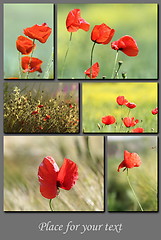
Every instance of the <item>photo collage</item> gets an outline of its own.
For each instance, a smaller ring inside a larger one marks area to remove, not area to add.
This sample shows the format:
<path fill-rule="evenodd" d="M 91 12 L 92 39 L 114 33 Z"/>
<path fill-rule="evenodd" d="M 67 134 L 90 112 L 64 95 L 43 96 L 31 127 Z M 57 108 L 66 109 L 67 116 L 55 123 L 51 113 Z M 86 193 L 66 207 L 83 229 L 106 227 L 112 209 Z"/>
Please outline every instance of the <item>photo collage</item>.
<path fill-rule="evenodd" d="M 4 193 L 3 212 L 99 212 L 103 213 L 122 212 L 159 212 L 158 199 L 158 162 L 159 122 L 158 115 L 159 95 L 158 72 L 158 3 L 124 3 L 88 4 L 68 3 L 64 4 L 44 3 L 3 3 L 3 10 L 3 106 L 3 133 L 4 171 Z"/>

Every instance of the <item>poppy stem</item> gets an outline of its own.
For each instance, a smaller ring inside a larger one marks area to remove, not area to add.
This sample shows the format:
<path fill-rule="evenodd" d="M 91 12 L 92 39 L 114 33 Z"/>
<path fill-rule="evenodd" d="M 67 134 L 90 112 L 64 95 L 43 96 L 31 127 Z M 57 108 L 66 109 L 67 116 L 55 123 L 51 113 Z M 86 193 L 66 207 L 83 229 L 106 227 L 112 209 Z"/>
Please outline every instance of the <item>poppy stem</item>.
<path fill-rule="evenodd" d="M 115 58 L 113 71 L 111 79 L 115 79 L 115 77 L 117 73 L 117 71 L 115 72 L 117 62 L 118 56 L 118 52 L 117 50 Z"/>
<path fill-rule="evenodd" d="M 19 66 L 19 79 L 21 79 L 21 70 L 22 72 L 21 65 L 21 61 L 20 52 L 18 52 L 18 56 Z"/>
<path fill-rule="evenodd" d="M 64 71 L 67 57 L 71 43 L 72 39 L 72 31 L 70 34 L 70 37 L 67 49 L 65 55 L 63 65 L 61 74 L 61 78 L 63 78 Z"/>
<path fill-rule="evenodd" d="M 128 167 L 127 170 L 127 179 L 130 187 L 137 202 L 142 212 L 143 211 L 144 211 L 139 201 L 133 188 L 130 182 L 130 180 L 128 174 Z"/>
<path fill-rule="evenodd" d="M 30 69 L 30 65 L 31 63 L 34 50 L 34 47 L 35 39 L 33 39 L 33 45 L 31 54 L 30 59 L 28 65 L 28 70 Z M 29 76 L 29 71 L 28 71 L 26 77 L 27 80 Z"/>
<path fill-rule="evenodd" d="M 90 79 L 92 79 L 92 68 L 93 56 L 94 48 L 96 43 L 95 41 L 92 47 L 91 53 L 90 66 Z"/>
<path fill-rule="evenodd" d="M 49 206 L 52 212 L 53 210 L 54 212 L 52 205 L 52 200 L 54 199 L 50 199 L 49 202 Z"/>
<path fill-rule="evenodd" d="M 118 62 L 118 67 L 116 71 L 115 72 L 114 79 L 118 77 L 118 73 L 123 62 L 121 61 Z"/>
<path fill-rule="evenodd" d="M 47 66 L 46 70 L 44 74 L 44 78 L 43 76 L 44 79 L 49 79 L 50 70 L 53 64 L 54 52 L 55 51 L 53 51 L 50 58 L 48 63 Z"/>

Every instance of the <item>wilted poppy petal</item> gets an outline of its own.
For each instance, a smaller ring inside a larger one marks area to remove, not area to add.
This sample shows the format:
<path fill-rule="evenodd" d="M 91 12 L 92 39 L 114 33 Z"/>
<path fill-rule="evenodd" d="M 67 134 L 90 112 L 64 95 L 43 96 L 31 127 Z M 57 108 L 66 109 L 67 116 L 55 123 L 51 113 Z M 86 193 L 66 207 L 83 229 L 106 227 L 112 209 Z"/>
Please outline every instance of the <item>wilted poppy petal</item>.
<path fill-rule="evenodd" d="M 19 36 L 16 41 L 16 46 L 18 51 L 25 55 L 27 55 L 31 53 L 36 46 L 36 44 L 33 44 L 33 41 L 29 39 L 28 38 L 23 36 Z"/>
<path fill-rule="evenodd" d="M 28 56 L 24 57 L 22 57 L 21 60 L 21 65 L 24 70 L 23 72 L 33 72 L 37 71 L 41 73 L 42 72 L 41 65 L 43 62 L 43 61 L 37 58 L 32 57 L 32 58 Z"/>
<path fill-rule="evenodd" d="M 43 196 L 48 199 L 51 199 L 56 197 L 57 195 L 57 186 L 56 181 L 57 183 L 57 177 L 59 169 L 55 161 L 52 157 L 48 156 L 49 157 L 45 157 L 39 167 L 38 172 L 38 177 L 40 184 L 40 191 L 42 195 Z"/>
<path fill-rule="evenodd" d="M 96 43 L 101 44 L 108 44 L 111 40 L 115 32 L 115 30 L 110 28 L 110 27 L 103 23 L 104 24 L 99 25 L 95 25 L 95 26 L 92 31 L 91 36 L 91 40 Z"/>
<path fill-rule="evenodd" d="M 80 9 L 75 9 L 71 10 L 68 14 L 66 21 L 66 26 L 68 31 L 71 32 L 75 32 L 79 30 L 80 29 L 87 31 L 89 30 L 90 26 L 90 24 L 84 20 L 84 19 L 80 17 Z"/>
<path fill-rule="evenodd" d="M 52 30 L 46 23 L 41 24 L 43 25 L 37 25 L 37 24 L 31 27 L 24 29 L 24 34 L 29 37 L 33 39 L 36 39 L 42 43 L 45 43 L 50 35 Z"/>
<path fill-rule="evenodd" d="M 60 170 L 58 174 L 57 181 L 57 186 L 66 190 L 70 190 L 75 183 L 78 178 L 78 168 L 76 164 L 72 161 L 68 159 L 65 158 L 63 164 L 60 169 Z"/>
<path fill-rule="evenodd" d="M 99 64 L 97 61 L 96 63 L 92 65 L 92 70 L 91 72 L 91 68 L 87 69 L 84 73 L 90 78 L 90 74 L 92 77 L 91 78 L 93 79 L 97 77 L 100 69 Z"/>
<path fill-rule="evenodd" d="M 120 39 L 111 43 L 112 50 L 113 49 L 118 51 L 119 50 L 126 54 L 126 55 L 131 56 L 137 56 L 139 51 L 136 41 L 130 36 L 127 35 L 120 38 Z"/>

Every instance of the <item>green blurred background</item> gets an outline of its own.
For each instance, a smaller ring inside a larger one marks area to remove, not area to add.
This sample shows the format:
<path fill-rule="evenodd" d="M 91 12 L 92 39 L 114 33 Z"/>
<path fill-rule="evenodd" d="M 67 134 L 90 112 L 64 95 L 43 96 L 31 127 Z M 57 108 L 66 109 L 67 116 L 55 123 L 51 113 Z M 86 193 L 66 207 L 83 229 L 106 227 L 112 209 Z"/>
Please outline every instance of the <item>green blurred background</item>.
<path fill-rule="evenodd" d="M 116 120 L 120 125 L 121 117 L 127 117 L 129 110 L 126 106 L 121 107 L 117 104 L 116 99 L 119 96 L 124 96 L 129 102 L 133 102 L 138 106 L 132 110 L 131 108 L 130 117 L 135 117 L 135 119 L 139 119 L 141 121 L 133 128 L 139 127 L 143 127 L 145 130 L 145 132 L 157 132 L 158 128 L 158 115 L 153 115 L 150 111 L 158 106 L 158 87 L 157 83 L 83 83 L 83 126 L 84 132 L 117 132 L 121 129 L 115 129 L 114 125 L 110 125 L 103 128 L 104 129 L 99 130 L 97 126 L 98 123 L 102 125 L 101 121 L 103 116 L 111 115 L 115 116 Z M 126 126 L 122 131 L 127 132 Z"/>
<path fill-rule="evenodd" d="M 85 137 L 79 136 L 5 136 L 4 139 L 4 211 L 50 211 L 49 204 L 49 200 L 45 198 L 40 194 L 39 188 L 38 175 L 37 177 L 38 168 L 44 157 L 49 156 L 53 156 L 60 169 L 64 158 L 68 158 L 75 162 L 78 165 L 79 177 L 74 187 L 69 191 L 60 189 L 60 194 L 52 200 L 53 207 L 55 211 L 104 211 L 104 138 L 100 136 Z"/>
<path fill-rule="evenodd" d="M 84 71 L 90 67 L 90 54 L 93 43 L 90 38 L 92 29 L 95 25 L 99 25 L 103 23 L 116 30 L 115 34 L 112 41 L 116 41 L 121 37 L 125 35 L 131 35 L 136 41 L 140 51 L 138 57 L 129 57 L 121 52 L 119 52 L 119 59 L 124 62 L 120 72 L 127 72 L 128 78 L 137 79 L 146 79 L 157 78 L 157 40 L 158 36 L 157 27 L 157 4 L 58 4 L 58 40 L 58 77 L 61 78 L 61 72 L 65 54 L 68 45 L 70 34 L 66 28 L 66 18 L 70 10 L 77 8 L 81 10 L 81 17 L 85 19 L 90 25 L 90 30 L 86 32 L 82 30 L 73 33 L 72 40 L 67 59 L 63 78 L 84 78 Z M 94 52 L 93 64 L 98 61 L 100 65 L 100 72 L 97 78 L 102 78 L 102 76 L 106 76 L 107 78 L 111 78 L 114 62 L 116 51 L 112 50 L 110 44 L 106 45 L 96 44 Z"/>
<path fill-rule="evenodd" d="M 52 32 L 47 41 L 43 44 L 36 40 L 36 44 L 37 46 L 33 53 L 33 57 L 39 58 L 43 61 L 42 68 L 41 78 L 43 78 L 46 69 L 48 64 L 51 60 L 53 53 L 53 24 L 54 20 L 53 13 L 53 4 L 19 4 L 13 3 L 15 4 L 4 4 L 4 78 L 19 77 L 19 53 L 16 47 L 16 41 L 18 36 L 21 35 L 25 36 L 23 33 L 23 29 L 30 27 L 36 24 L 40 25 L 43 23 L 47 23 L 50 28 L 52 28 Z M 52 65 L 49 74 L 49 78 L 53 78 L 53 67 Z M 28 74 L 30 78 L 37 76 L 37 72 Z M 24 56 L 26 55 L 21 55 Z"/>
<path fill-rule="evenodd" d="M 108 138 L 108 211 L 140 211 L 139 207 L 128 184 L 126 174 L 127 176 L 126 170 L 124 173 L 122 168 L 118 173 L 117 168 L 124 158 L 124 150 L 137 153 L 140 157 L 142 161 L 142 166 L 129 169 L 129 178 L 137 196 L 145 212 L 146 211 L 158 211 L 158 166 L 157 143 L 157 137 L 153 136 L 140 137 L 124 136 L 119 137 L 112 136 Z"/>

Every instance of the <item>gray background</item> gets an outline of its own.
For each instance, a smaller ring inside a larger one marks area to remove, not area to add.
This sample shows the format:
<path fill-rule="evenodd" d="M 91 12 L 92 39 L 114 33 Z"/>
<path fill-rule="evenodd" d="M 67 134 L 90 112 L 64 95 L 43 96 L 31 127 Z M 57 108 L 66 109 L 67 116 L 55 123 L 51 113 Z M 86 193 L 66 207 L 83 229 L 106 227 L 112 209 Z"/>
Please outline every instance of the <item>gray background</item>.
<path fill-rule="evenodd" d="M 71 239 L 75 240 L 84 239 L 88 239 L 90 240 L 94 238 L 107 239 L 124 240 L 128 239 L 132 240 L 137 239 L 144 239 L 148 240 L 155 239 L 160 235 L 160 230 L 161 216 L 160 212 L 156 213 L 108 213 L 107 211 L 104 213 L 52 213 L 22 213 L 24 212 L 16 213 L 4 213 L 3 210 L 3 120 L 3 81 L 3 43 L 3 3 L 13 3 L 13 0 L 7 1 L 0 1 L 0 34 L 1 38 L 0 43 L 0 51 L 1 55 L 0 60 L 0 86 L 1 90 L 0 99 L 1 104 L 0 113 L 1 118 L 0 125 L 1 132 L 0 143 L 1 150 L 0 155 L 0 229 L 1 239 L 24 239 L 22 240 L 37 239 L 41 240 L 48 239 Z M 104 223 L 114 224 L 123 223 L 123 229 L 121 233 L 100 231 L 96 232 L 87 232 L 82 235 L 78 232 L 69 232 L 65 235 L 60 232 L 50 231 L 52 232 L 46 231 L 43 232 L 39 231 L 38 226 L 40 222 L 46 222 L 50 221 L 54 224 L 61 224 L 66 225 L 69 221 L 73 221 L 74 224 L 106 224 Z M 81 0 L 73 1 L 49 1 L 35 0 L 34 3 L 95 3 L 110 3 L 110 1 L 106 0 L 100 2 L 97 0 L 94 1 L 90 0 L 85 1 Z M 154 1 L 145 1 L 141 0 L 139 1 L 135 1 L 135 3 L 151 3 Z M 111 1 L 111 3 L 121 3 L 121 1 Z M 123 0 L 122 3 L 130 3 L 130 1 Z M 33 1 L 24 1 L 24 3 L 33 3 Z M 19 1 L 14 1 L 17 3 L 23 3 L 23 0 Z M 105 184 L 105 190 L 107 187 Z M 137 18 L 137 12 L 136 15 Z M 105 201 L 106 204 L 106 198 Z"/>

